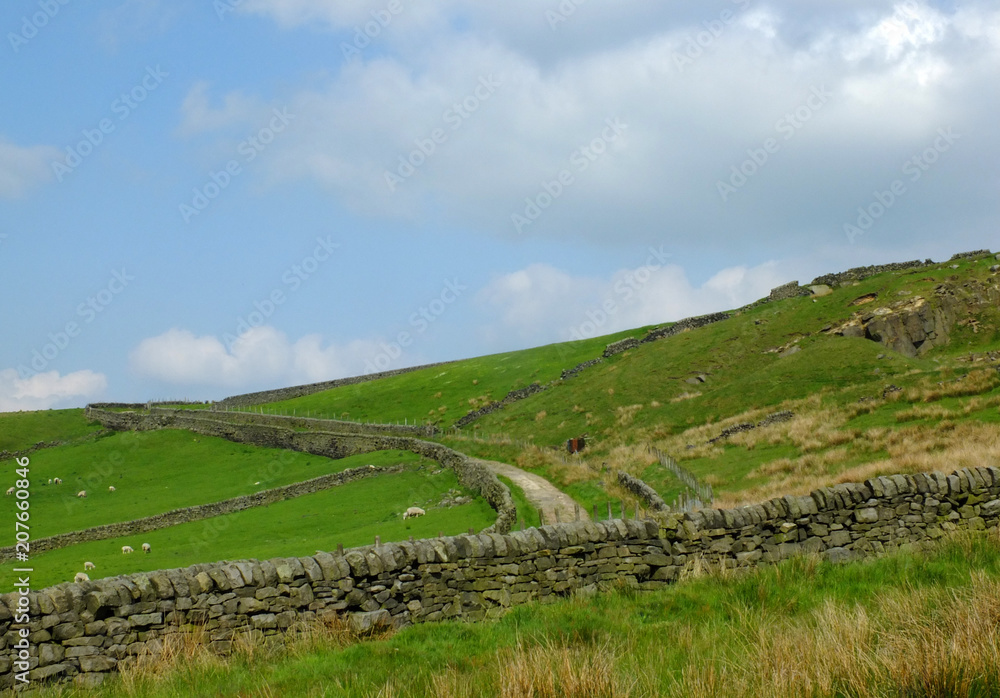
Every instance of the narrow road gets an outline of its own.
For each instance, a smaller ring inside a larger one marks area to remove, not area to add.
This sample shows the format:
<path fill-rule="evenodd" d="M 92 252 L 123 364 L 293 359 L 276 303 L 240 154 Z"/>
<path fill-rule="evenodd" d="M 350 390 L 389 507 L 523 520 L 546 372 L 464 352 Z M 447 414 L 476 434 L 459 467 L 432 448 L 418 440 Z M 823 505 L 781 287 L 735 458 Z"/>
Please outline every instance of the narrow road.
<path fill-rule="evenodd" d="M 545 523 L 568 522 L 576 520 L 578 505 L 571 497 L 558 489 L 551 483 L 542 477 L 505 463 L 486 460 L 478 460 L 484 465 L 489 468 L 496 474 L 507 478 L 522 489 L 527 500 L 543 514 Z M 580 520 L 591 520 L 584 508 L 579 507 Z M 534 522 L 525 522 L 530 525 Z"/>

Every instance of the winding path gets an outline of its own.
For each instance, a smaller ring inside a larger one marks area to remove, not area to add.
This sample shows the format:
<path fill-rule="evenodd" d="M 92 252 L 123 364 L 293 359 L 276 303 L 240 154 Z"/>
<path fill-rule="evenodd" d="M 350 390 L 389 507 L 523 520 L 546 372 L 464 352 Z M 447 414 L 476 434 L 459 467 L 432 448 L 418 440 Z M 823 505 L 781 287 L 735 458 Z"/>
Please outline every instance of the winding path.
<path fill-rule="evenodd" d="M 576 520 L 577 503 L 568 495 L 557 488 L 550 482 L 542 477 L 505 463 L 487 460 L 475 459 L 496 474 L 507 478 L 520 487 L 529 502 L 544 514 L 545 523 L 555 523 L 557 516 L 559 521 L 568 522 Z M 591 520 L 584 507 L 579 507 L 580 520 Z"/>

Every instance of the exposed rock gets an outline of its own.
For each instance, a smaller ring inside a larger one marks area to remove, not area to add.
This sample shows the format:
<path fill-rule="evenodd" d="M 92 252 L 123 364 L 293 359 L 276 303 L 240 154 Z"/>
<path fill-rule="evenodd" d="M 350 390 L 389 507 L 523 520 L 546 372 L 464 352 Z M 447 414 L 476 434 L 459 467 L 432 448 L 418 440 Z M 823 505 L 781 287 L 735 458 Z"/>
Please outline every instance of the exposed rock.
<path fill-rule="evenodd" d="M 813 296 L 820 297 L 826 296 L 832 294 L 832 288 L 825 284 L 818 284 L 807 287 L 811 292 Z"/>

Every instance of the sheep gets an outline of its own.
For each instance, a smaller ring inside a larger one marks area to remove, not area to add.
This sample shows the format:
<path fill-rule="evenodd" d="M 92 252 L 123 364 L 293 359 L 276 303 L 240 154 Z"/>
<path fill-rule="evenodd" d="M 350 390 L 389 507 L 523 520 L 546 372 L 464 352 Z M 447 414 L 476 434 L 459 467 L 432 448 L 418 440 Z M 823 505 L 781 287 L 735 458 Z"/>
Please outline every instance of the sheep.
<path fill-rule="evenodd" d="M 143 543 L 141 547 L 144 553 L 150 553 L 151 551 L 151 545 L 148 543 Z"/>
<path fill-rule="evenodd" d="M 94 563 L 90 561 L 85 561 L 84 564 L 84 569 L 87 570 L 92 570 L 96 567 Z"/>
<path fill-rule="evenodd" d="M 82 491 L 78 492 L 76 496 L 79 498 L 86 498 L 87 494 L 85 490 L 80 490 Z"/>
<path fill-rule="evenodd" d="M 62 479 L 57 477 L 53 479 L 53 483 L 57 485 L 62 484 Z"/>
<path fill-rule="evenodd" d="M 112 485 L 113 486 L 109 486 L 109 492 L 115 492 L 116 490 L 116 488 Z"/>
<path fill-rule="evenodd" d="M 74 578 L 74 582 L 78 583 L 89 582 L 90 580 L 89 576 L 83 572 L 77 572 Z"/>
<path fill-rule="evenodd" d="M 9 496 L 13 494 L 15 490 L 15 487 L 11 486 L 6 492 L 6 495 Z"/>
<path fill-rule="evenodd" d="M 48 483 L 49 485 L 53 484 L 53 479 L 49 477 L 47 485 Z"/>
<path fill-rule="evenodd" d="M 134 550 L 131 546 L 125 545 L 126 546 L 122 546 L 122 553 L 125 554 L 130 554 L 134 552 Z"/>
<path fill-rule="evenodd" d="M 421 508 L 413 506 L 415 507 L 409 507 L 403 515 L 403 519 L 404 519 L 422 516 L 426 514 L 425 510 Z"/>

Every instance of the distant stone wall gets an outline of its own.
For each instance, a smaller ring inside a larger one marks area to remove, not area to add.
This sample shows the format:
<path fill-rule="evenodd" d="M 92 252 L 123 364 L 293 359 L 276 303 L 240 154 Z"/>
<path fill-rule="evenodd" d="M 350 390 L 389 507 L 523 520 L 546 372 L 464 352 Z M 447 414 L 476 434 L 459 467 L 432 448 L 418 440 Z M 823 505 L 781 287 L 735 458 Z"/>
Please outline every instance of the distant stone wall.
<path fill-rule="evenodd" d="M 82 543 L 139 534 L 172 526 L 229 514 L 321 491 L 378 475 L 402 472 L 403 466 L 368 466 L 353 468 L 337 473 L 327 474 L 298 483 L 266 490 L 217 502 L 178 509 L 139 519 L 103 525 L 32 540 L 31 551 L 37 553 Z M 0 547 L 0 563 L 12 560 L 16 553 L 15 546 Z"/>
<path fill-rule="evenodd" d="M 617 478 L 620 485 L 643 501 L 647 507 L 652 511 L 659 512 L 668 511 L 669 507 L 659 494 L 650 486 L 642 480 L 633 476 L 625 471 L 617 471 Z"/>
<path fill-rule="evenodd" d="M 834 287 L 862 280 L 883 273 L 895 271 L 900 271 L 936 265 L 930 258 L 924 261 L 914 260 L 906 262 L 867 266 L 853 268 L 843 272 L 828 274 L 815 278 L 810 285 L 825 285 Z"/>
<path fill-rule="evenodd" d="M 645 343 L 662 339 L 678 334 L 682 332 L 702 327 L 731 318 L 733 314 L 726 312 L 721 312 L 700 316 L 685 318 L 671 325 L 651 330 L 639 343 Z"/>
<path fill-rule="evenodd" d="M 809 289 L 801 287 L 797 281 L 793 281 L 777 287 L 770 291 L 768 298 L 769 302 L 774 302 L 791 298 L 810 295 Z"/>
<path fill-rule="evenodd" d="M 637 348 L 639 345 L 639 341 L 632 337 L 628 337 L 608 345 L 605 348 L 602 355 L 603 358 L 608 358 L 615 355 L 623 353 L 630 349 Z"/>
<path fill-rule="evenodd" d="M 372 433 L 423 436 L 433 436 L 439 432 L 438 428 L 431 424 L 417 425 L 399 425 L 395 424 L 363 423 L 339 420 L 283 415 L 275 415 L 236 411 L 211 410 L 206 412 L 214 419 L 236 424 L 257 424 L 290 428 L 329 431 L 341 433 L 374 434 Z M 174 410 L 167 408 L 152 408 L 150 413 L 161 414 L 190 414 L 190 411 Z"/>
<path fill-rule="evenodd" d="M 698 566 L 740 568 L 775 562 L 804 553 L 817 553 L 837 562 L 904 549 L 920 549 L 952 531 L 996 529 L 1000 518 L 1000 469 L 989 467 L 942 473 L 891 476 L 819 489 L 808 496 L 786 496 L 744 508 L 661 515 L 660 520 L 621 520 L 559 524 L 506 534 L 486 533 L 364 547 L 307 557 L 213 563 L 0 595 L 0 688 L 14 686 L 18 672 L 31 681 L 61 680 L 89 686 L 143 654 L 158 654 L 171 636 L 200 628 L 214 650 L 226 654 L 238 638 L 270 636 L 331 613 L 346 614 L 357 628 L 456 618 L 470 620 L 499 617 L 510 606 L 621 585 L 641 590 L 659 590 Z"/>
<path fill-rule="evenodd" d="M 218 419 L 210 412 L 177 410 L 164 413 L 111 412 L 88 408 L 87 416 L 112 429 L 141 431 L 168 428 L 185 429 L 199 433 L 264 447 L 289 449 L 337 459 L 381 450 L 397 450 L 413 452 L 434 460 L 454 470 L 459 481 L 465 488 L 478 492 L 497 513 L 497 520 L 488 530 L 507 532 L 516 519 L 516 510 L 508 488 L 485 466 L 456 451 L 439 444 L 399 435 L 320 432 L 297 432 L 287 428 L 256 424 L 237 424 Z"/>
<path fill-rule="evenodd" d="M 511 390 L 502 400 L 492 402 L 485 406 L 476 410 L 472 410 L 453 424 L 453 428 L 461 428 L 486 415 L 501 409 L 507 405 L 526 398 L 530 396 L 547 389 L 537 382 L 523 388 Z"/>
<path fill-rule="evenodd" d="M 403 374 L 424 369 L 442 366 L 454 363 L 454 361 L 448 361 L 357 376 L 310 384 L 278 389 L 255 392 L 227 397 L 215 404 L 222 406 L 238 406 L 258 404 L 287 400 L 312 394 L 340 387 L 362 383 Z"/>

